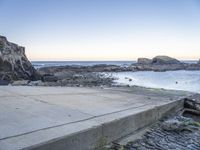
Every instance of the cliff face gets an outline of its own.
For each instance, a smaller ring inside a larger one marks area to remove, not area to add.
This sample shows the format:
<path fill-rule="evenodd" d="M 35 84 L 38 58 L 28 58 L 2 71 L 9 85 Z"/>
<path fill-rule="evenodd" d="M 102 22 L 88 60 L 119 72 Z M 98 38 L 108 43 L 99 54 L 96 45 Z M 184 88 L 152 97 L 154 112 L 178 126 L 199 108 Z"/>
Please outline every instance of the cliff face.
<path fill-rule="evenodd" d="M 0 36 L 0 80 L 5 80 L 9 81 L 18 80 L 36 80 L 38 77 L 38 73 L 37 75 L 36 71 L 30 62 L 27 58 L 25 54 L 25 48 L 13 43 L 7 41 L 6 37 Z"/>

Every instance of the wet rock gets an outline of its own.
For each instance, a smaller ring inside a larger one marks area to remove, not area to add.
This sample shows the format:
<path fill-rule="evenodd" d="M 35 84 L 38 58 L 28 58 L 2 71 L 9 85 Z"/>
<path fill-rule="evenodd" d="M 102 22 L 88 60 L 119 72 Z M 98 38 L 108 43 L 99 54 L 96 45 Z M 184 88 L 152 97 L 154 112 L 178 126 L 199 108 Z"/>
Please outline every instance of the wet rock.
<path fill-rule="evenodd" d="M 170 119 L 166 121 L 165 120 L 162 124 L 162 128 L 167 131 L 173 131 L 180 132 L 185 130 L 192 131 L 190 130 L 194 129 L 189 126 L 189 121 L 190 123 L 191 119 L 182 117 L 181 120 L 180 120 L 176 118 Z"/>
<path fill-rule="evenodd" d="M 42 77 L 42 81 L 45 82 L 57 82 L 58 80 L 58 78 L 56 76 L 52 75 L 43 75 Z"/>
<path fill-rule="evenodd" d="M 132 81 L 132 79 L 127 77 L 124 78 L 130 82 Z"/>
<path fill-rule="evenodd" d="M 69 72 L 72 73 L 84 73 L 88 72 L 86 73 L 92 72 L 90 73 L 95 72 L 117 72 L 128 71 L 132 71 L 132 68 L 131 67 L 127 67 L 114 65 L 107 65 L 101 64 L 103 65 L 86 66 L 59 66 L 47 67 L 41 68 L 38 70 L 40 73 L 41 74 L 56 74 L 54 73 L 59 74 L 57 73 L 65 75 L 65 73 Z"/>
<path fill-rule="evenodd" d="M 0 80 L 12 81 L 19 80 L 34 80 L 38 78 L 39 78 L 39 76 L 34 68 L 30 62 L 27 58 L 25 54 L 25 48 L 13 43 L 7 41 L 6 37 L 0 36 Z"/>
<path fill-rule="evenodd" d="M 8 85 L 9 83 L 9 81 L 5 80 L 0 80 L 0 86 L 3 85 Z"/>
<path fill-rule="evenodd" d="M 171 149 L 184 150 L 199 150 L 200 148 L 200 126 L 195 125 L 197 124 L 197 123 L 190 119 L 184 117 L 178 116 L 176 116 L 163 121 L 160 121 L 152 126 L 142 137 L 134 141 L 129 142 L 127 145 L 123 145 L 116 144 L 114 143 L 109 150 L 122 150 L 120 149 L 129 150 L 167 150 Z"/>
<path fill-rule="evenodd" d="M 189 97 L 184 99 L 184 107 L 186 108 L 195 110 L 200 112 L 200 94 L 195 94 Z"/>
<path fill-rule="evenodd" d="M 32 81 L 27 85 L 32 86 L 44 86 L 46 84 L 40 80 L 36 80 L 38 81 Z"/>

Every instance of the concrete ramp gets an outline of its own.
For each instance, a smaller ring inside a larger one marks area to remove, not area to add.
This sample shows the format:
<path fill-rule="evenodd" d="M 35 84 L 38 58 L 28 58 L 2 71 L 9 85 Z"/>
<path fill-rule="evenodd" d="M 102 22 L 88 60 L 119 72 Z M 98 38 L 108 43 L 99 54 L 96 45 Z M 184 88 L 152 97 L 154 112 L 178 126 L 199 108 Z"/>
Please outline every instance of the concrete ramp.
<path fill-rule="evenodd" d="M 181 98 L 186 96 L 190 93 L 178 91 L 172 91 L 149 89 L 134 87 L 136 88 L 114 88 L 102 89 L 98 88 L 58 87 L 34 87 L 18 86 L 14 87 L 10 86 L 2 86 L 0 89 L 0 150 L 36 149 L 37 150 L 85 150 L 99 148 L 113 141 L 132 133 L 133 132 L 154 122 L 168 113 L 174 112 L 182 108 L 183 104 Z"/>

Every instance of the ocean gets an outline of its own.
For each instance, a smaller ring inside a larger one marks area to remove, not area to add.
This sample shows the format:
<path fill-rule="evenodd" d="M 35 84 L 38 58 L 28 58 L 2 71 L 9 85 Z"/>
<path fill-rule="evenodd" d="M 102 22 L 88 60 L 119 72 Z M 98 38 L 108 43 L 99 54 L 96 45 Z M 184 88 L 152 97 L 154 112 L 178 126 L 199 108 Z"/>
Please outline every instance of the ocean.
<path fill-rule="evenodd" d="M 115 83 L 115 84 L 120 85 L 128 85 L 133 86 L 133 85 L 146 87 L 155 88 L 160 88 L 174 90 L 180 90 L 193 92 L 200 93 L 200 71 L 187 71 L 181 70 L 179 71 L 175 71 L 157 72 L 149 71 L 131 72 L 127 72 L 111 73 L 107 73 L 105 74 L 109 76 L 111 75 L 116 78 Z"/>
<path fill-rule="evenodd" d="M 37 69 L 42 67 L 59 66 L 74 65 L 85 66 L 89 66 L 103 64 L 114 65 L 123 66 L 127 66 L 131 64 L 136 63 L 136 61 L 31 61 L 32 65 Z M 191 63 L 195 63 L 198 61 L 191 60 L 189 61 L 184 61 L 182 62 Z"/>
<path fill-rule="evenodd" d="M 58 66 L 74 65 L 85 66 L 99 65 L 102 64 L 114 65 L 123 66 L 127 66 L 133 63 L 136 63 L 136 61 L 31 61 L 32 65 L 37 69 L 43 67 Z"/>

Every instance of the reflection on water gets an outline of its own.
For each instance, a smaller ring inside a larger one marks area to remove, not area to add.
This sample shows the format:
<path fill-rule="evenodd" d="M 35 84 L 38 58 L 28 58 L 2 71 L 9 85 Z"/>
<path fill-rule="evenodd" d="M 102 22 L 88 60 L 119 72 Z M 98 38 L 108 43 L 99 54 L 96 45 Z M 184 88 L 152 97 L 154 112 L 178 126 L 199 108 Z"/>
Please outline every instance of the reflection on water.
<path fill-rule="evenodd" d="M 147 87 L 157 88 L 172 89 L 179 90 L 183 90 L 187 91 L 196 92 L 200 93 L 200 71 L 177 71 L 157 72 L 147 71 L 143 71 L 141 72 L 128 72 L 112 73 L 113 76 L 119 79 L 117 81 L 116 79 L 116 84 L 129 85 L 135 85 Z"/>

